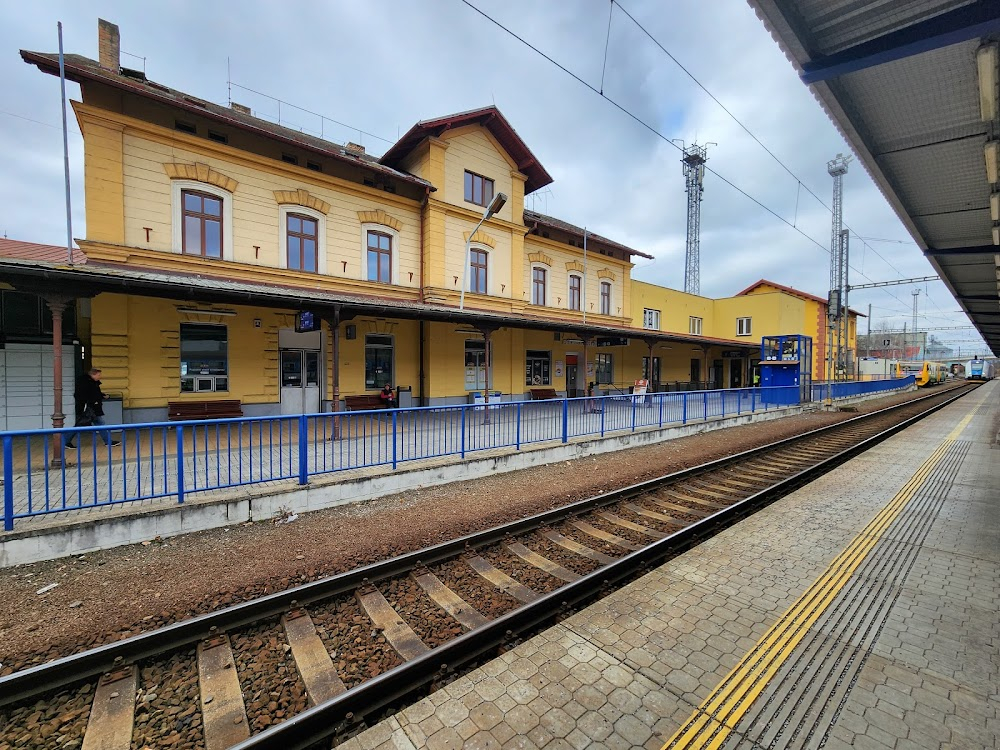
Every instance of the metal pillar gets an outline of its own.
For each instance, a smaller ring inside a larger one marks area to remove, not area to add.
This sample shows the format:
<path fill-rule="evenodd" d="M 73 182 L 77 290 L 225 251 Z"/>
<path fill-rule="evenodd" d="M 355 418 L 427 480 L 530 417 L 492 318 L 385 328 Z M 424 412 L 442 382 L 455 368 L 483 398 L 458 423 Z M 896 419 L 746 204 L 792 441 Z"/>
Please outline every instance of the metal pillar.
<path fill-rule="evenodd" d="M 918 298 L 920 293 L 920 289 L 915 289 L 912 293 L 913 297 L 912 316 L 912 325 L 911 329 L 917 346 L 917 352 L 919 355 L 919 343 L 917 319 L 918 315 Z M 926 349 L 924 353 L 924 358 L 926 358 Z"/>
<path fill-rule="evenodd" d="M 838 154 L 835 159 L 828 162 L 827 169 L 834 181 L 832 206 L 830 286 L 831 294 L 837 291 L 837 302 L 836 309 L 828 309 L 828 313 L 833 315 L 835 320 L 831 323 L 832 329 L 830 338 L 831 348 L 831 367 L 829 380 L 836 379 L 836 371 L 842 364 L 846 364 L 842 343 L 842 317 L 847 320 L 846 304 L 847 269 L 848 265 L 846 254 L 847 248 L 843 227 L 843 177 L 847 172 L 851 157 Z"/>
<path fill-rule="evenodd" d="M 53 375 L 53 412 L 51 416 L 52 429 L 64 428 L 66 415 L 62 412 L 63 402 L 63 314 L 70 301 L 69 297 L 47 296 L 43 298 L 52 315 Z M 57 435 L 52 441 L 50 463 L 50 467 L 59 467 L 63 465 L 63 446 L 62 435 Z"/>

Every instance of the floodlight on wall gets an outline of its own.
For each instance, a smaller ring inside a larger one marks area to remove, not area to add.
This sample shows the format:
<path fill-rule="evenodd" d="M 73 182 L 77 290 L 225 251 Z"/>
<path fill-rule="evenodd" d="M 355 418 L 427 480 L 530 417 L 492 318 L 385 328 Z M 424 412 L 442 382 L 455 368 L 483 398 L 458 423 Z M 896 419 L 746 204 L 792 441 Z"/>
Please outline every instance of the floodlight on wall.
<path fill-rule="evenodd" d="M 995 222 L 1000 221 L 1000 193 L 996 192 L 993 192 L 990 197 L 990 207 L 991 219 Z"/>
<path fill-rule="evenodd" d="M 981 114 L 981 120 L 990 121 L 997 119 L 998 115 L 997 107 L 998 101 L 997 87 L 998 83 L 998 47 L 997 42 L 981 46 L 977 51 L 977 61 Z"/>
<path fill-rule="evenodd" d="M 988 141 L 985 145 L 984 150 L 987 176 L 989 184 L 996 184 L 998 181 L 998 163 L 1000 163 L 1000 141 Z"/>

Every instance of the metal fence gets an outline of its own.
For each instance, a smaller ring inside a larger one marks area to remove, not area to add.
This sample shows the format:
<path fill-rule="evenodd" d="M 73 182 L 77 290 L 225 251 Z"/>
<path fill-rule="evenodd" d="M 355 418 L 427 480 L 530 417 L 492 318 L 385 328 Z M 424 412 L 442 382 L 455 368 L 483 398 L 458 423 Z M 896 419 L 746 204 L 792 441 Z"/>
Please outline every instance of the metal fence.
<path fill-rule="evenodd" d="M 798 386 L 611 396 L 385 410 L 90 427 L 10 432 L 1 432 L 4 530 L 12 530 L 15 519 L 172 497 L 180 504 L 193 493 L 286 480 L 307 484 L 310 476 L 369 467 L 398 467 L 399 463 L 498 449 L 519 449 L 526 444 L 567 441 L 583 436 L 603 436 L 782 408 L 799 402 Z M 864 391 L 896 389 L 914 381 L 912 377 L 903 380 L 833 385 L 866 387 Z M 77 447 L 59 449 L 73 435 Z"/>
<path fill-rule="evenodd" d="M 914 385 L 916 378 L 912 375 L 902 378 L 892 378 L 876 380 L 828 382 L 814 383 L 812 387 L 812 401 L 817 402 L 854 398 L 870 394 L 908 388 Z"/>

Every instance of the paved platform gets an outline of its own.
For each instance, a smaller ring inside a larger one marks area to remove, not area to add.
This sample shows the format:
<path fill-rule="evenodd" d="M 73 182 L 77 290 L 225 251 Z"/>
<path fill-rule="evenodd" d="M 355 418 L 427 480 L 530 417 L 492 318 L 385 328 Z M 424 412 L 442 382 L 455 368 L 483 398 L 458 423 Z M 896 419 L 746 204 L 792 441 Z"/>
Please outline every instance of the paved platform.
<path fill-rule="evenodd" d="M 340 746 L 344 750 L 383 748 L 705 748 L 995 748 L 1000 744 L 1000 449 L 994 444 L 1000 424 L 1000 382 L 994 381 L 712 539 Z"/>

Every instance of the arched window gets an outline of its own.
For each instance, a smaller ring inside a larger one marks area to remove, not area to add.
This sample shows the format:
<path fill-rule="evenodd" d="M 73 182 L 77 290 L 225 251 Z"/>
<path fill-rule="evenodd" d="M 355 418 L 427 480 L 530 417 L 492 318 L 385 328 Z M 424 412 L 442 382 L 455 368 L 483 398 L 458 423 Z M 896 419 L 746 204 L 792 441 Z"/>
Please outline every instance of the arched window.
<path fill-rule="evenodd" d="M 469 274 L 470 278 L 468 291 L 473 293 L 488 294 L 488 251 L 481 248 L 472 247 L 470 250 L 470 263 Z"/>
<path fill-rule="evenodd" d="M 600 283 L 600 312 L 604 315 L 611 315 L 611 292 L 612 286 L 610 282 L 605 281 Z"/>
<path fill-rule="evenodd" d="M 582 298 L 582 277 L 572 273 L 569 277 L 569 301 L 568 306 L 570 310 L 581 310 Z"/>
<path fill-rule="evenodd" d="M 373 230 L 367 230 L 367 280 L 387 284 L 392 283 L 392 237 L 384 232 Z"/>
<path fill-rule="evenodd" d="M 195 180 L 175 179 L 171 181 L 172 201 L 172 248 L 175 252 L 215 259 L 233 260 L 232 220 L 232 193 L 211 184 Z"/>
<path fill-rule="evenodd" d="M 536 266 L 532 268 L 532 283 L 531 304 L 538 305 L 544 306 L 546 302 L 547 272 L 545 268 Z"/>

